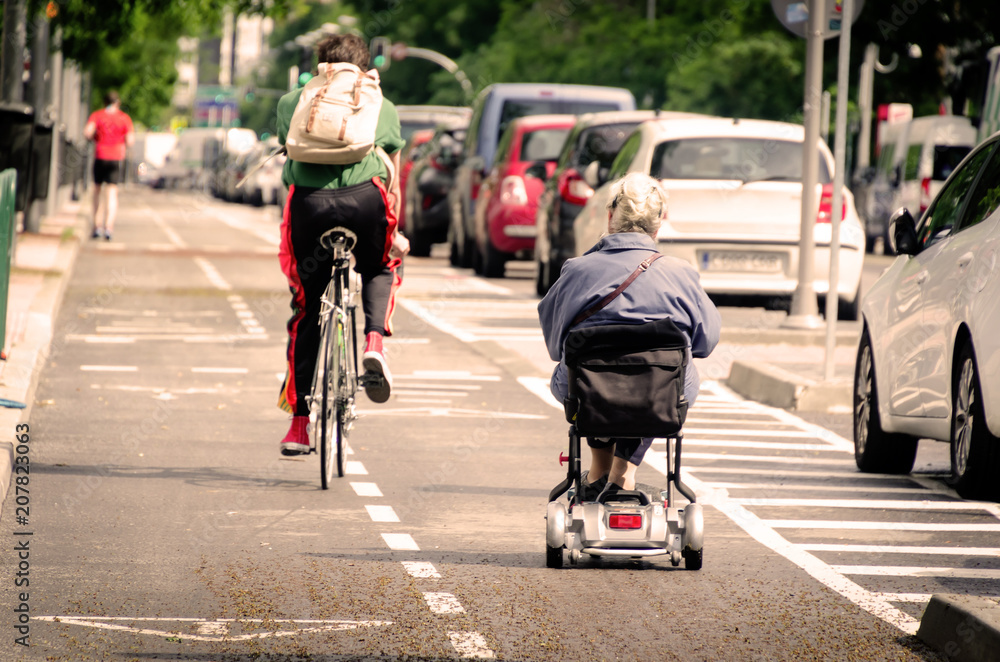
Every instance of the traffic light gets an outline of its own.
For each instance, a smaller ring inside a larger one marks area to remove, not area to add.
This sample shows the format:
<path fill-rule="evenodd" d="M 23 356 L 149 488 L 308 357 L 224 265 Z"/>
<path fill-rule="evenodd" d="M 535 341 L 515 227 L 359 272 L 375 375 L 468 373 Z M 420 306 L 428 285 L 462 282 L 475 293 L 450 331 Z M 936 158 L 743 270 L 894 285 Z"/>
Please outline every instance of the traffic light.
<path fill-rule="evenodd" d="M 376 69 L 383 71 L 388 69 L 391 63 L 391 45 L 390 40 L 386 37 L 374 37 L 371 42 L 370 49 L 372 60 L 372 66 Z"/>

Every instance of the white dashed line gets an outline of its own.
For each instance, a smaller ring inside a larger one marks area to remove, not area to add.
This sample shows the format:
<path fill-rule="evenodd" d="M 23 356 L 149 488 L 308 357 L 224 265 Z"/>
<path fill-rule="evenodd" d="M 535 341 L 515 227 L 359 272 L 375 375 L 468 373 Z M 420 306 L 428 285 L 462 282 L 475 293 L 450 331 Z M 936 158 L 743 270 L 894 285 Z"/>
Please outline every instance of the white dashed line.
<path fill-rule="evenodd" d="M 462 657 L 467 658 L 494 659 L 496 655 L 487 647 L 485 639 L 482 635 L 476 632 L 449 632 L 448 635 L 454 648 Z"/>
<path fill-rule="evenodd" d="M 123 366 L 101 365 L 80 365 L 80 371 L 107 372 L 138 372 L 138 366 Z"/>
<path fill-rule="evenodd" d="M 345 473 L 351 475 L 367 475 L 368 472 L 361 461 L 346 461 Z"/>
<path fill-rule="evenodd" d="M 365 507 L 372 521 L 377 522 L 400 522 L 399 518 L 391 506 L 385 505 L 366 505 Z"/>
<path fill-rule="evenodd" d="M 232 286 L 225 280 L 212 264 L 202 257 L 192 258 L 215 288 L 224 291 L 228 291 L 232 290 Z"/>
<path fill-rule="evenodd" d="M 424 592 L 423 596 L 431 612 L 437 614 L 450 614 L 465 613 L 464 609 L 456 597 L 450 593 L 442 592 Z"/>
<path fill-rule="evenodd" d="M 248 368 L 211 367 L 192 367 L 190 372 L 202 374 L 248 374 Z"/>
<path fill-rule="evenodd" d="M 419 579 L 440 579 L 441 575 L 436 569 L 432 563 L 426 562 L 404 561 L 402 564 L 410 576 Z"/>
<path fill-rule="evenodd" d="M 386 533 L 382 533 L 381 535 L 385 542 L 391 550 L 398 551 L 419 551 L 419 547 L 410 534 Z"/>
<path fill-rule="evenodd" d="M 382 497 L 383 494 L 375 483 L 365 482 L 351 482 L 350 485 L 358 496 L 367 497 Z"/>

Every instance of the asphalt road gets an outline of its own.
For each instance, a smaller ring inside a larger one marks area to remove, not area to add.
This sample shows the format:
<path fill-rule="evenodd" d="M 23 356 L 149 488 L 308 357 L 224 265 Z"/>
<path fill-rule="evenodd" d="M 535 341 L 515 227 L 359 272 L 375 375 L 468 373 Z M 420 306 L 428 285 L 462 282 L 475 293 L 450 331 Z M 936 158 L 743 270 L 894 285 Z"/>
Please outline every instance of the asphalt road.
<path fill-rule="evenodd" d="M 1000 516 L 995 507 L 954 498 L 933 473 L 903 478 L 856 474 L 842 415 L 824 426 L 741 399 L 709 379 L 686 427 L 685 477 L 706 505 L 706 565 L 695 573 L 665 563 L 588 561 L 557 571 L 544 568 L 544 516 L 548 490 L 564 475 L 556 460 L 567 439 L 563 415 L 542 396 L 550 363 L 540 344 L 529 277 L 483 281 L 436 258 L 408 260 L 395 337 L 388 344 L 395 382 L 393 399 L 378 407 L 361 398 L 348 476 L 322 492 L 317 458 L 283 459 L 276 449 L 288 420 L 275 406 L 283 365 L 288 294 L 276 261 L 277 211 L 224 204 L 190 195 L 134 189 L 125 193 L 114 243 L 90 242 L 81 254 L 56 326 L 54 347 L 41 379 L 31 418 L 30 512 L 21 523 L 4 512 L 0 612 L 7 615 L 0 658 L 20 660 L 422 660 L 467 657 L 518 660 L 938 660 L 911 635 L 929 594 L 941 590 L 1000 595 Z M 639 480 L 662 483 L 663 446 L 655 444 Z M 21 613 L 29 614 L 27 647 L 17 644 Z"/>

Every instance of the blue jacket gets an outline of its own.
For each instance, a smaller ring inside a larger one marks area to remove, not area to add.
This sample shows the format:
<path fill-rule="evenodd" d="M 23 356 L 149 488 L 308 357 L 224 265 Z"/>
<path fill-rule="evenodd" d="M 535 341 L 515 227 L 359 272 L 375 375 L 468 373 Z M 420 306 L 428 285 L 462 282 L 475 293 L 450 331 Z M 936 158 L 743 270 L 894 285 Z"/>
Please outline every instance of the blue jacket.
<path fill-rule="evenodd" d="M 567 374 L 563 356 L 563 345 L 577 314 L 595 304 L 621 284 L 649 254 L 657 251 L 655 241 L 646 234 L 627 232 L 607 235 L 581 257 L 570 259 L 564 264 L 559 277 L 538 306 L 539 318 L 550 357 L 559 362 L 553 374 L 550 387 L 554 396 L 562 403 L 567 391 Z M 666 256 L 657 261 L 607 306 L 581 323 L 580 327 L 614 323 L 640 323 L 670 318 L 687 337 L 691 354 L 698 358 L 707 357 L 719 342 L 721 315 L 701 286 L 696 270 L 683 260 Z M 695 402 L 700 382 L 696 368 L 689 364 L 685 382 L 685 394 L 690 404 Z"/>

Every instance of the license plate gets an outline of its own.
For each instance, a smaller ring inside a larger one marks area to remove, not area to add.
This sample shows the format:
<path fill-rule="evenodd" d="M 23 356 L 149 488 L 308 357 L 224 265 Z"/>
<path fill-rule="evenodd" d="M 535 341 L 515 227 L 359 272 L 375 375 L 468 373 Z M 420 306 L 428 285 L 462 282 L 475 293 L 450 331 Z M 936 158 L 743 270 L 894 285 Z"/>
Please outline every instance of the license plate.
<path fill-rule="evenodd" d="M 781 271 L 782 265 L 781 254 L 775 253 L 736 251 L 702 251 L 699 257 L 701 271 L 738 272 L 769 273 Z"/>

